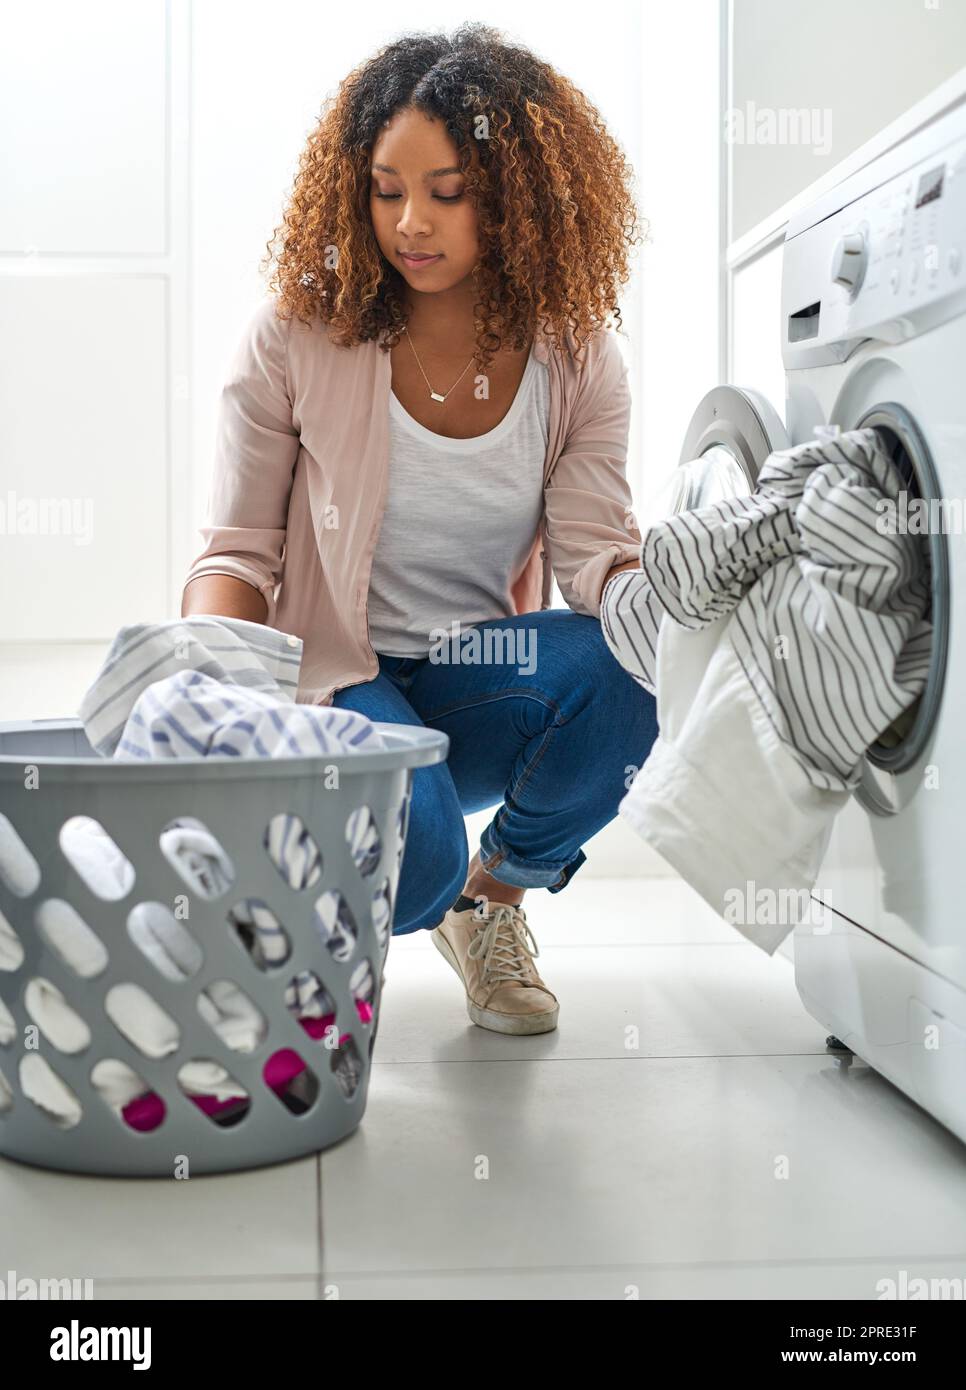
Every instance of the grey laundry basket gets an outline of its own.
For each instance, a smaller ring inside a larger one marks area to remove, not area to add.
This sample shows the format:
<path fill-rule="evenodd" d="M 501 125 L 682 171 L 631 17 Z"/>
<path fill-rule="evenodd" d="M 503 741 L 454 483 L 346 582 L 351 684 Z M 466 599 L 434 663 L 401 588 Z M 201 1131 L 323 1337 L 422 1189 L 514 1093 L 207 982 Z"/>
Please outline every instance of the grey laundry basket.
<path fill-rule="evenodd" d="M 335 756 L 240 760 L 226 755 L 135 764 L 94 755 L 78 719 L 0 723 L 0 810 L 36 864 L 35 883 L 14 883 L 0 872 L 0 913 L 20 964 L 0 969 L 0 1018 L 6 1017 L 6 1044 L 0 1047 L 0 1154 L 47 1168 L 116 1176 L 194 1175 L 255 1167 L 323 1150 L 357 1129 L 364 1112 L 412 784 L 412 769 L 445 761 L 450 743 L 445 734 L 421 727 L 377 722 L 387 748 Z M 59 834 L 66 819 L 77 816 L 94 818 L 129 862 L 136 878 L 131 889 L 115 901 L 97 895 L 63 850 Z M 185 817 L 199 821 L 217 840 L 234 868 L 234 883 L 216 898 L 190 893 L 177 865 L 161 852 L 161 831 Z M 201 964 L 186 980 L 165 979 L 130 933 L 130 913 L 138 903 L 166 907 L 177 901 Z M 109 1017 L 107 996 L 117 984 L 140 986 L 165 1013 L 178 1036 L 177 1049 L 162 1057 L 146 1055 Z M 266 1031 L 254 1050 L 234 1051 L 198 1010 L 200 992 L 219 980 L 233 982 L 261 1014 Z M 267 826 L 278 815 L 298 817 L 321 857 L 320 876 L 296 888 L 268 854 Z M 92 1084 L 91 1071 L 102 1061 L 130 1068 L 145 1085 L 147 1106 L 164 1113 L 156 1128 L 138 1128 Z M 89 1032 L 89 1044 L 65 1053 L 35 1025 L 27 986 L 55 988 Z M 178 1081 L 183 1064 L 215 1063 L 248 1094 L 215 1117 L 205 1112 Z M 106 964 L 95 973 L 78 974 L 42 927 L 53 911 L 79 914 Z M 331 996 L 337 1021 L 325 1038 L 310 1035 L 286 1001 L 286 986 L 301 972 L 312 972 Z M 290 953 L 282 964 L 258 963 L 244 934 L 245 912 L 237 907 L 252 900 L 268 910 L 287 935 Z M 79 1103 L 80 1116 L 67 1127 L 23 1092 L 24 1065 L 51 1069 Z M 349 959 L 337 959 L 315 913 L 324 895 L 358 931 Z M 349 990 L 354 968 L 367 959 L 375 985 L 370 1004 L 360 1005 Z M 369 816 L 363 860 L 347 836 L 347 824 L 364 819 Z M 305 1063 L 287 1091 L 265 1077 Z"/>

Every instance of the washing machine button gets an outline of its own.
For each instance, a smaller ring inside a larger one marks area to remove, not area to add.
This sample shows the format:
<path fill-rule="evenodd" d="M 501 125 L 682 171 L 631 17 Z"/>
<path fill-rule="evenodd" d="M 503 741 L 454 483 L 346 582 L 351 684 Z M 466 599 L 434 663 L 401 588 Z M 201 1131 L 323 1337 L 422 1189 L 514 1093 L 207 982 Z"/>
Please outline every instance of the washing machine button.
<path fill-rule="evenodd" d="M 833 254 L 831 277 L 833 282 L 844 287 L 853 295 L 857 292 L 862 282 L 868 263 L 868 248 L 865 236 L 860 232 L 844 234 L 836 244 Z"/>

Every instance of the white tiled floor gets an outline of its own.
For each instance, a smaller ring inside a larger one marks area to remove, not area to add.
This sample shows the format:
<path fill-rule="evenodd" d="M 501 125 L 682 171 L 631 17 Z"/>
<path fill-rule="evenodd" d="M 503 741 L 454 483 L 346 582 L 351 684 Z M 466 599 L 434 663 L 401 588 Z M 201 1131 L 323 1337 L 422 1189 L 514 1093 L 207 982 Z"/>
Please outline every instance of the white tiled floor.
<path fill-rule="evenodd" d="M 425 933 L 393 940 L 366 1117 L 356 1134 L 319 1157 L 246 1174 L 178 1182 L 75 1179 L 0 1160 L 0 1269 L 38 1277 L 94 1277 L 97 1296 L 135 1298 L 621 1298 L 874 1298 L 881 1278 L 966 1277 L 966 1147 L 863 1063 L 825 1051 L 825 1029 L 807 1015 L 798 998 L 789 960 L 767 957 L 725 925 L 676 880 L 599 880 L 583 874 L 563 894 L 532 893 L 526 905 L 541 951 L 538 967 L 562 1004 L 555 1033 L 513 1040 L 471 1025 L 458 981 Z"/>

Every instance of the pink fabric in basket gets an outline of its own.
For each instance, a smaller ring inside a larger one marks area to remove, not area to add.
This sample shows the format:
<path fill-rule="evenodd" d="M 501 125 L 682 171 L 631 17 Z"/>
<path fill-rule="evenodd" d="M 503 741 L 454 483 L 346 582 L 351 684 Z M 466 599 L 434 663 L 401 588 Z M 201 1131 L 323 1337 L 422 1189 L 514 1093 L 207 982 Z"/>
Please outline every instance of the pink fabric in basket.
<path fill-rule="evenodd" d="M 166 1113 L 166 1106 L 161 1096 L 154 1092 L 147 1092 L 128 1103 L 121 1111 L 122 1117 L 129 1126 L 139 1132 L 150 1132 L 160 1125 Z M 269 1058 L 263 1073 L 266 1084 L 277 1094 L 281 1093 L 291 1080 L 306 1070 L 306 1064 L 292 1049 L 282 1049 Z M 239 1097 L 220 1101 L 215 1096 L 196 1095 L 189 1097 L 207 1116 L 215 1116 L 239 1104 Z M 328 1014 L 318 1018 L 303 1018 L 299 1020 L 304 1030 L 314 1039 L 322 1038 L 335 1022 L 335 1014 Z M 369 1023 L 373 1016 L 372 1005 L 357 999 L 356 1008 L 362 1022 Z M 340 1046 L 344 1045 L 351 1036 L 347 1033 L 340 1036 Z"/>

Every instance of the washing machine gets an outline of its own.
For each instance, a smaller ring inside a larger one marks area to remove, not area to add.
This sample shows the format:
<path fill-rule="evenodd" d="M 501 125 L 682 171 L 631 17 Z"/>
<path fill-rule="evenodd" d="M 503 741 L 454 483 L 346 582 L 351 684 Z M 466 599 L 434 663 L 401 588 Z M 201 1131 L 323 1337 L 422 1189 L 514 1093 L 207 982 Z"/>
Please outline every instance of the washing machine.
<path fill-rule="evenodd" d="M 781 327 L 786 389 L 784 417 L 754 389 L 719 386 L 700 403 L 687 434 L 670 511 L 751 490 L 766 453 L 838 429 L 874 427 L 903 475 L 907 505 L 899 520 L 929 538 L 932 644 L 928 682 L 920 699 L 867 751 L 857 789 L 836 819 L 813 895 L 826 906 L 815 923 L 796 927 L 793 940 L 797 990 L 808 1011 L 832 1034 L 966 1142 L 966 542 L 966 107 L 964 102 L 921 128 L 794 216 L 787 225 L 782 258 Z"/>

